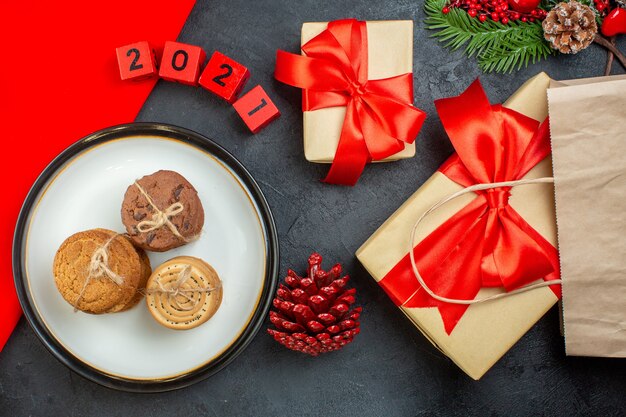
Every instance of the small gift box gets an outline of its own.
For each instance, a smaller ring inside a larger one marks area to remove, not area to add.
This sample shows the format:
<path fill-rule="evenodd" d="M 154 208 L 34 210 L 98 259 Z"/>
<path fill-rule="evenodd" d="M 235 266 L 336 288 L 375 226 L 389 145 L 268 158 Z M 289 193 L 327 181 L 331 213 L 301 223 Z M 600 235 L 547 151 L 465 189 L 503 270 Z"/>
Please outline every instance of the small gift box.
<path fill-rule="evenodd" d="M 349 19 L 323 23 L 304 23 L 302 28 L 301 47 L 303 56 L 278 51 L 275 76 L 280 81 L 303 89 L 304 150 L 307 161 L 333 164 L 325 182 L 347 185 L 356 183 L 366 163 L 373 161 L 391 161 L 415 156 L 415 141 L 426 114 L 413 106 L 412 61 L 413 21 L 360 21 Z"/>
<path fill-rule="evenodd" d="M 416 231 L 414 243 L 410 242 L 411 232 L 421 216 L 437 203 L 469 186 L 551 176 L 549 134 L 546 119 L 547 113 L 546 90 L 551 79 L 542 73 L 527 81 L 503 106 L 490 104 L 479 83 L 475 82 L 466 92 L 457 97 L 437 101 L 436 105 L 443 124 L 457 152 L 382 225 L 358 250 L 356 256 L 391 298 L 425 336 L 472 378 L 478 379 L 560 298 L 560 285 L 551 285 L 507 297 L 470 305 L 454 304 L 433 298 L 418 281 L 408 252 L 412 247 L 416 268 L 429 289 L 439 296 L 451 299 L 474 300 L 516 289 L 532 283 L 559 279 L 553 188 L 549 183 L 484 189 L 452 199 L 424 218 Z"/>

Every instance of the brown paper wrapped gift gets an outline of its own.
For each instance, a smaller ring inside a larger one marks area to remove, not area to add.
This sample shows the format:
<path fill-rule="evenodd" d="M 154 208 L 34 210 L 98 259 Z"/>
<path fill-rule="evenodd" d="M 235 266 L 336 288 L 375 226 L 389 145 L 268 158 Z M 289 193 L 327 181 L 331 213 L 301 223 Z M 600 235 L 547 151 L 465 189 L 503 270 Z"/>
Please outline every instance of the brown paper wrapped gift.
<path fill-rule="evenodd" d="M 524 335 L 559 299 L 550 287 L 544 287 L 520 294 L 469 306 L 451 332 L 446 332 L 441 315 L 437 308 L 413 308 L 399 307 L 423 334 L 439 349 L 472 378 L 478 379 Z M 410 232 L 420 216 L 439 201 L 465 188 L 438 171 L 420 188 L 358 249 L 356 256 L 378 283 L 408 254 Z M 513 188 L 509 201 L 511 207 L 552 246 L 556 247 L 556 235 L 553 186 L 544 184 L 532 184 Z M 503 106 L 542 122 L 547 116 L 546 90 L 550 81 L 548 76 L 541 73 L 525 83 Z M 419 243 L 452 216 L 477 197 L 473 194 L 467 194 L 444 205 L 424 219 L 417 231 L 415 243 Z M 548 156 L 532 168 L 523 178 L 527 179 L 552 176 L 550 156 Z M 505 291 L 500 288 L 481 288 L 476 298 L 480 298 Z"/>
<path fill-rule="evenodd" d="M 413 21 L 367 21 L 368 59 L 368 79 L 382 79 L 412 72 L 413 54 Z M 310 162 L 323 163 L 331 163 L 334 159 L 346 113 L 346 107 L 331 107 L 310 111 L 303 111 L 304 147 L 305 158 Z M 309 22 L 302 24 L 301 43 L 303 45 L 326 29 L 328 22 Z M 382 161 L 389 161 L 408 158 L 415 156 L 415 144 L 406 144 L 403 150 Z"/>

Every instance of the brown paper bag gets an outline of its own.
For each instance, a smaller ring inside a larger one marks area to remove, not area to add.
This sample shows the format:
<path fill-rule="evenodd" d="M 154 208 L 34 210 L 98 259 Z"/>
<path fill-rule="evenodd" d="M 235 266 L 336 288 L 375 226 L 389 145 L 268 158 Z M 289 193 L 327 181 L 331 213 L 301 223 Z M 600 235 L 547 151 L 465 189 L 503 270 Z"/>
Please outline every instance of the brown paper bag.
<path fill-rule="evenodd" d="M 562 280 L 563 318 L 566 354 L 580 356 L 626 357 L 626 76 L 554 82 L 548 92 L 559 246 Z"/>

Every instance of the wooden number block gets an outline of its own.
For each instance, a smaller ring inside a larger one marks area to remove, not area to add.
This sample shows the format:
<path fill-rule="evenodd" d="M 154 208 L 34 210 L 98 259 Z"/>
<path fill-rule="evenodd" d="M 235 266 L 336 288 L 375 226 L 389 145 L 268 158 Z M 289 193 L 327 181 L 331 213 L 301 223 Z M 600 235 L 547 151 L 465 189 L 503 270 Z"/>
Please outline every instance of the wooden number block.
<path fill-rule="evenodd" d="M 120 73 L 121 80 L 139 80 L 154 77 L 157 73 L 157 66 L 154 52 L 146 41 L 143 41 L 116 48 L 117 57 Z"/>
<path fill-rule="evenodd" d="M 233 103 L 249 78 L 250 74 L 247 68 L 219 52 L 215 51 L 211 57 L 200 77 L 199 84 L 203 87 L 229 102 Z"/>
<path fill-rule="evenodd" d="M 234 108 L 252 132 L 256 133 L 272 121 L 280 116 L 279 111 L 260 85 L 257 85 L 233 104 Z"/>
<path fill-rule="evenodd" d="M 159 76 L 166 80 L 194 86 L 198 86 L 198 79 L 200 75 L 200 69 L 205 59 L 206 55 L 202 48 L 192 45 L 177 42 L 167 41 L 164 46 L 159 72 Z"/>

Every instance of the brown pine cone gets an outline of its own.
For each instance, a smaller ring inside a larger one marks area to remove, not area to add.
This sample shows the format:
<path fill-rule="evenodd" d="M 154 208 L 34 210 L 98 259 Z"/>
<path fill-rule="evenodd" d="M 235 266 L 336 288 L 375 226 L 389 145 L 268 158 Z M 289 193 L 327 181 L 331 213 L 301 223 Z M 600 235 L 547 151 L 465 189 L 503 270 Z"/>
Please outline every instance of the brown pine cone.
<path fill-rule="evenodd" d="M 582 4 L 573 0 L 569 2 L 562 2 L 556 5 L 547 15 L 542 24 L 544 32 L 544 37 L 551 45 L 555 49 L 562 53 L 575 54 L 586 48 L 591 44 L 598 29 L 593 10 L 588 6 Z"/>

